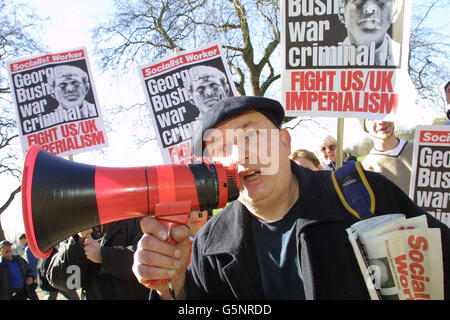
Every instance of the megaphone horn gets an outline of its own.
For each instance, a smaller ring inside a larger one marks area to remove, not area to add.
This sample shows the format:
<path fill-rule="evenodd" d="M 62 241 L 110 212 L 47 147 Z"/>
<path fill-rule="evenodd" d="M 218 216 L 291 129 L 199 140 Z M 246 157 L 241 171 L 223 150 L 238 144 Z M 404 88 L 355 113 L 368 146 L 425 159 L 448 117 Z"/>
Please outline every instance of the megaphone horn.
<path fill-rule="evenodd" d="M 219 163 L 196 163 L 123 168 L 103 167 L 69 161 L 43 150 L 38 145 L 32 145 L 27 152 L 23 173 L 22 188 L 22 199 L 23 215 L 28 244 L 35 256 L 45 258 L 49 256 L 53 247 L 60 242 L 77 233 L 95 226 L 121 220 L 152 215 L 170 220 L 166 215 L 185 213 L 186 224 L 191 210 L 206 210 L 224 207 L 226 203 L 237 198 L 239 194 L 239 182 L 235 167 L 225 167 Z M 173 218 L 178 223 L 184 222 Z"/>

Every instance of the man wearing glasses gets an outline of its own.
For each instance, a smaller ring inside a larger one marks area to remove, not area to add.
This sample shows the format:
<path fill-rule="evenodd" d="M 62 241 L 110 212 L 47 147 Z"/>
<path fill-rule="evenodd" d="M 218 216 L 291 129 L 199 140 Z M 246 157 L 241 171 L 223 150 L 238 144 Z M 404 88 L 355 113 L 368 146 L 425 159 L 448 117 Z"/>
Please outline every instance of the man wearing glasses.
<path fill-rule="evenodd" d="M 333 136 L 329 135 L 325 137 L 323 142 L 319 150 L 321 151 L 321 164 L 324 170 L 328 170 L 335 171 L 336 169 L 336 155 L 337 141 Z M 343 161 L 343 165 L 349 164 L 353 161 Z"/>
<path fill-rule="evenodd" d="M 322 167 L 327 170 L 332 170 L 333 172 L 336 168 L 336 148 L 337 142 L 335 138 L 330 135 L 329 135 L 325 137 L 320 149 L 322 157 Z"/>

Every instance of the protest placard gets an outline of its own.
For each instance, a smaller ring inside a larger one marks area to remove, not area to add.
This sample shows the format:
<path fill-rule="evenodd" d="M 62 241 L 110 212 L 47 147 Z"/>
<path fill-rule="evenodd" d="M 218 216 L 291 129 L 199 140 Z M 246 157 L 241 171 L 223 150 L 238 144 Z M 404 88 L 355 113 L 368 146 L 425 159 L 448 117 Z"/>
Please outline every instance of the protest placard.
<path fill-rule="evenodd" d="M 346 230 L 368 290 L 372 300 L 442 300 L 444 296 L 444 283 L 442 250 L 440 229 L 428 227 L 426 215 L 406 219 L 403 214 L 386 214 L 359 221 Z"/>
<path fill-rule="evenodd" d="M 409 195 L 417 205 L 423 208 L 436 218 L 445 224 L 450 227 L 450 126 L 442 125 L 436 125 L 434 126 L 417 126 L 415 136 L 412 164 L 412 171 Z"/>
<path fill-rule="evenodd" d="M 62 52 L 46 53 L 31 57 L 18 59 L 7 63 L 11 90 L 15 105 L 17 124 L 23 152 L 24 154 L 30 145 L 39 144 L 44 149 L 54 154 L 63 156 L 101 148 L 107 146 L 107 137 L 94 86 L 86 49 L 82 47 Z"/>
<path fill-rule="evenodd" d="M 200 118 L 202 114 L 216 103 L 224 98 L 236 95 L 237 92 L 220 43 L 216 41 L 196 49 L 179 52 L 164 58 L 139 67 L 139 72 L 150 111 L 152 121 L 158 140 L 164 163 L 189 163 L 196 159 L 192 156 L 190 140 L 193 134 L 196 120 Z"/>
<path fill-rule="evenodd" d="M 387 115 L 396 113 L 402 98 L 400 94 L 402 87 L 409 81 L 407 76 L 410 9 L 411 2 L 402 0 L 373 1 L 361 0 L 353 1 L 345 0 L 281 0 L 282 88 L 282 101 L 288 116 L 348 117 L 378 119 L 382 119 Z"/>

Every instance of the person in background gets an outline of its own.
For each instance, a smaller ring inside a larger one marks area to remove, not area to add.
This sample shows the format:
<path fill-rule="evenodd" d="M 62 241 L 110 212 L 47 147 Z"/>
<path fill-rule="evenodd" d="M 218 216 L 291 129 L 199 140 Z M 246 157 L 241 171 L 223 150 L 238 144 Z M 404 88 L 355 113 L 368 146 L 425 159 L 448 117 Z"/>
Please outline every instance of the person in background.
<path fill-rule="evenodd" d="M 39 300 L 35 290 L 36 290 L 38 283 L 37 273 L 37 269 L 38 261 L 39 259 L 34 256 L 26 241 L 26 236 L 27 235 L 23 234 L 24 240 L 25 238 L 25 243 L 24 247 L 25 249 L 24 254 L 25 252 L 25 258 L 32 272 L 33 276 L 34 279 L 32 284 L 28 287 L 28 295 L 31 300 Z"/>
<path fill-rule="evenodd" d="M 444 88 L 444 90 L 446 97 L 446 102 L 448 106 L 450 103 L 450 81 L 448 81 Z"/>
<path fill-rule="evenodd" d="M 444 90 L 446 96 L 446 100 L 447 106 L 448 108 L 446 112 L 446 116 L 448 120 L 448 121 L 443 124 L 448 125 L 450 125 L 450 81 L 445 85 Z"/>
<path fill-rule="evenodd" d="M 312 170 L 315 171 L 319 170 L 323 170 L 323 168 L 320 163 L 320 161 L 315 155 L 313 152 L 303 149 L 298 149 L 292 153 L 289 157 L 292 161 L 293 160 L 299 165 Z"/>
<path fill-rule="evenodd" d="M 142 233 L 139 224 L 140 218 L 113 222 L 80 232 L 61 244 L 57 253 L 52 257 L 47 270 L 46 277 L 50 284 L 58 290 L 65 291 L 72 289 L 79 289 L 78 284 L 82 289 L 82 298 L 89 300 L 115 300 L 119 299 L 134 300 L 148 299 L 149 290 L 139 283 L 132 272 L 133 256 Z M 78 269 L 79 281 L 71 281 L 76 274 Z"/>
<path fill-rule="evenodd" d="M 201 211 L 197 210 L 193 210 L 190 214 L 188 225 L 190 236 L 190 243 L 191 249 L 192 251 L 192 246 L 195 236 L 198 232 L 207 222 L 212 216 L 212 210 L 205 210 Z"/>
<path fill-rule="evenodd" d="M 205 224 L 212 216 L 212 210 L 202 210 L 204 211 L 193 210 L 190 214 L 188 225 L 190 233 L 191 240 L 193 241 L 194 238 L 197 233 Z"/>
<path fill-rule="evenodd" d="M 323 159 L 321 162 L 323 169 L 328 170 L 335 171 L 337 166 L 336 160 L 337 158 L 337 141 L 333 136 L 329 135 L 327 135 L 324 139 L 319 150 L 321 154 L 321 158 Z M 346 165 L 351 163 L 353 161 L 349 160 L 345 160 L 347 161 L 343 161 L 343 165 Z"/>
<path fill-rule="evenodd" d="M 23 233 L 19 235 L 19 236 L 13 244 L 13 253 L 14 255 L 18 255 L 24 257 L 25 257 L 25 251 L 26 237 L 24 233 Z"/>
<path fill-rule="evenodd" d="M 66 291 L 61 291 L 53 287 L 47 280 L 46 275 L 48 268 L 50 262 L 53 256 L 58 252 L 59 246 L 55 246 L 52 251 L 49 257 L 44 259 L 40 259 L 38 263 L 37 273 L 39 286 L 45 293 L 44 300 L 57 300 L 58 293 L 60 293 L 68 300 L 80 300 L 78 294 L 75 289 L 71 289 Z"/>
<path fill-rule="evenodd" d="M 319 150 L 320 150 L 322 157 L 322 162 L 321 160 L 322 167 L 326 170 L 330 170 L 334 171 L 336 168 L 336 156 L 337 140 L 333 137 L 331 135 L 327 135 L 324 139 L 321 146 Z"/>
<path fill-rule="evenodd" d="M 33 282 L 33 274 L 26 261 L 21 256 L 13 255 L 12 244 L 6 240 L 0 241 L 0 300 L 27 300 L 27 286 L 30 286 Z"/>
<path fill-rule="evenodd" d="M 361 124 L 364 131 L 370 135 L 373 141 L 373 147 L 361 163 L 366 170 L 374 171 L 382 174 L 397 185 L 407 194 L 409 194 L 410 181 L 412 164 L 413 143 L 402 139 L 397 138 L 394 131 L 395 127 L 394 123 L 390 121 L 362 119 Z"/>
<path fill-rule="evenodd" d="M 357 157 L 353 155 L 349 152 L 347 152 L 346 157 L 347 155 L 346 161 L 357 161 Z"/>

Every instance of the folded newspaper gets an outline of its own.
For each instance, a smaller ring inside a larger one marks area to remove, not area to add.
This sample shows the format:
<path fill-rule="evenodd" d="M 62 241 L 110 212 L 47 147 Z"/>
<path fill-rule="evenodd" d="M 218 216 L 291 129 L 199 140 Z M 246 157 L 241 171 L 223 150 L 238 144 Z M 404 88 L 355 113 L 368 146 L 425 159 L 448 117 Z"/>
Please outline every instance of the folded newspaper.
<path fill-rule="evenodd" d="M 346 230 L 369 292 L 371 299 L 402 300 L 438 300 L 444 298 L 443 277 L 443 266 L 440 228 L 428 228 L 426 215 L 406 219 L 403 214 L 389 214 L 362 220 L 354 224 Z"/>

